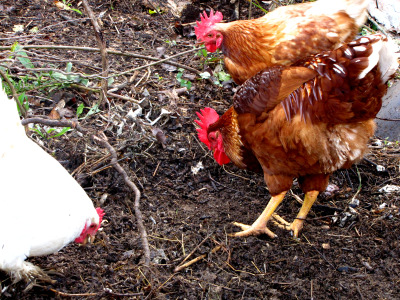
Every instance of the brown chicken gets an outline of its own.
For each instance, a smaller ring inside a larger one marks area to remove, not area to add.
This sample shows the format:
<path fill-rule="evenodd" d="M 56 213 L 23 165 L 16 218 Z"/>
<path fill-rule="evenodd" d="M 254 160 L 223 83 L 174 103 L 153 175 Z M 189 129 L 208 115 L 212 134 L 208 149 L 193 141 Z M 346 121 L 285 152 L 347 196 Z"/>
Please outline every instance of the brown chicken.
<path fill-rule="evenodd" d="M 367 14 L 366 9 L 370 0 L 320 0 L 316 2 L 304 3 L 280 7 L 260 18 L 251 20 L 242 20 L 226 23 L 219 23 L 223 17 L 221 12 L 211 13 L 208 17 L 205 11 L 195 30 L 198 41 L 204 44 L 207 50 L 212 53 L 221 48 L 224 57 L 225 67 L 237 84 L 241 84 L 265 68 L 276 65 L 290 65 L 310 55 L 319 53 L 323 51 L 336 49 L 344 43 L 349 42 L 355 37 L 360 26 L 365 22 Z"/>
<path fill-rule="evenodd" d="M 274 66 L 260 72 L 243 84 L 234 97 L 234 105 L 220 118 L 213 108 L 206 108 L 198 113 L 199 139 L 214 151 L 214 156 L 218 163 L 223 164 L 230 160 L 239 167 L 253 170 L 262 169 L 265 181 L 272 197 L 264 211 L 251 226 L 237 223 L 244 230 L 233 235 L 244 236 L 264 234 L 274 237 L 274 233 L 267 228 L 267 223 L 291 186 L 294 178 L 298 178 L 299 185 L 305 194 L 304 202 L 295 220 L 290 224 L 280 218 L 286 228 L 293 231 L 294 236 L 297 237 L 307 215 L 319 193 L 325 190 L 331 173 L 340 168 L 348 168 L 363 157 L 369 138 L 373 135 L 375 127 L 373 119 L 381 108 L 382 98 L 387 90 L 386 82 L 399 66 L 391 44 L 382 35 L 371 35 L 347 44 L 335 50 L 312 56 L 292 66 Z"/>

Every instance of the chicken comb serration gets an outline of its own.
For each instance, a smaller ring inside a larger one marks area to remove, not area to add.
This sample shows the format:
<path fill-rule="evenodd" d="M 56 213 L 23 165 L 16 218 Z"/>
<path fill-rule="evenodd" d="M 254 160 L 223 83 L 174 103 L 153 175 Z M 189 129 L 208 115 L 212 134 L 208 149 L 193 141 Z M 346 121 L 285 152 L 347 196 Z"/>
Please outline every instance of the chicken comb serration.
<path fill-rule="evenodd" d="M 105 214 L 104 210 L 102 208 L 98 207 L 97 206 L 96 211 L 99 216 L 100 222 L 101 222 L 103 217 Z"/>
<path fill-rule="evenodd" d="M 207 130 L 210 125 L 214 123 L 219 119 L 219 115 L 218 114 L 214 109 L 207 107 L 205 108 L 200 110 L 200 112 L 196 112 L 196 113 L 200 120 L 195 120 L 196 123 L 201 127 L 197 129 L 200 141 L 207 145 L 207 146 L 211 151 L 210 141 L 209 143 L 208 137 Z"/>
<path fill-rule="evenodd" d="M 96 231 L 100 228 L 103 218 L 105 214 L 104 210 L 102 208 L 98 207 L 97 206 L 96 211 L 99 217 L 99 223 L 97 227 Z"/>
<path fill-rule="evenodd" d="M 197 39 L 201 39 L 204 34 L 209 27 L 221 21 L 222 21 L 223 17 L 222 13 L 218 11 L 215 12 L 215 15 L 212 9 L 209 17 L 206 12 L 205 10 L 203 13 L 200 13 L 200 22 L 196 20 L 197 28 L 195 25 L 195 33 L 197 37 Z"/>

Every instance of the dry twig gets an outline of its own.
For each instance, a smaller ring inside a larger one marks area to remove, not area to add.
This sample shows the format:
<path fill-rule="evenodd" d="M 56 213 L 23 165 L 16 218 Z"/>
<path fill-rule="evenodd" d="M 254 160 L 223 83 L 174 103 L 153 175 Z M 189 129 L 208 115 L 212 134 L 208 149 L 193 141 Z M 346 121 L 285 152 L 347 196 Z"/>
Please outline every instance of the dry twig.
<path fill-rule="evenodd" d="M 100 50 L 102 61 L 102 76 L 101 85 L 103 93 L 100 93 L 100 103 L 102 107 L 104 105 L 104 101 L 106 97 L 108 87 L 108 83 L 107 79 L 105 79 L 108 75 L 108 63 L 106 45 L 102 34 L 101 29 L 96 19 L 92 10 L 87 1 L 88 0 L 83 0 L 82 3 L 84 7 L 90 18 L 92 24 L 94 28 L 95 34 Z"/>
<path fill-rule="evenodd" d="M 39 124 L 55 127 L 70 127 L 75 129 L 82 133 L 87 133 L 87 130 L 79 125 L 79 123 L 75 121 L 64 120 L 60 120 L 46 119 L 39 117 L 34 117 L 30 118 L 27 118 L 22 120 L 21 122 L 24 126 L 30 123 Z"/>
<path fill-rule="evenodd" d="M 184 264 L 179 266 L 174 269 L 174 272 L 178 272 L 187 267 L 193 264 L 206 257 L 207 257 L 208 254 L 203 254 L 191 260 Z M 222 248 L 222 245 L 218 245 L 212 249 L 210 253 L 211 254 L 215 253 L 216 252 Z"/>
<path fill-rule="evenodd" d="M 59 296 L 64 297 L 90 297 L 97 296 L 99 297 L 108 295 L 116 297 L 135 297 L 143 295 L 143 293 L 116 293 L 107 288 L 100 292 L 92 293 L 83 293 L 75 294 L 67 293 L 55 290 L 56 289 L 49 288 L 49 290 Z"/>
<path fill-rule="evenodd" d="M 158 58 L 127 52 L 123 52 L 111 50 L 106 50 L 108 54 L 111 54 L 131 57 L 140 59 L 156 61 L 158 65 L 159 64 L 168 61 L 168 64 L 181 68 L 185 69 L 194 73 L 199 74 L 202 72 L 200 71 L 185 65 L 173 61 L 169 61 L 170 59 L 187 54 L 188 53 L 200 50 L 205 47 L 201 47 L 199 48 L 191 49 L 187 51 L 182 52 L 161 60 Z M 72 46 L 50 45 L 20 45 L 24 49 L 55 49 L 76 50 L 92 52 L 98 52 L 101 50 L 98 48 L 86 47 Z M 10 50 L 12 46 L 0 46 L 0 50 Z"/>
<path fill-rule="evenodd" d="M 196 250 L 212 235 L 207 235 L 192 251 L 188 254 L 180 264 L 180 265 L 175 268 L 174 271 L 175 272 L 179 271 L 182 264 L 191 257 Z"/>
<path fill-rule="evenodd" d="M 142 214 L 139 207 L 141 194 L 139 190 L 135 184 L 130 180 L 128 175 L 124 169 L 118 164 L 117 159 L 117 154 L 114 148 L 108 143 L 107 138 L 104 133 L 100 133 L 100 137 L 92 135 L 93 140 L 100 144 L 105 148 L 107 148 L 111 155 L 111 163 L 116 170 L 122 175 L 125 182 L 135 193 L 135 199 L 134 206 L 135 214 L 139 230 L 141 236 L 143 251 L 144 249 L 145 266 L 148 267 L 150 266 L 150 252 L 146 229 L 145 230 Z"/>

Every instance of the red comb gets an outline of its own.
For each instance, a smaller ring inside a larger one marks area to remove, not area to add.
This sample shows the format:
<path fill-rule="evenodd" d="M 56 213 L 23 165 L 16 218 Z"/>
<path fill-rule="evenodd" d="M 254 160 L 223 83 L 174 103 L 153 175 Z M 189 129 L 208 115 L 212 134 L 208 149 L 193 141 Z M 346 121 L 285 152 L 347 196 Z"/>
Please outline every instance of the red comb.
<path fill-rule="evenodd" d="M 197 39 L 201 39 L 206 30 L 211 26 L 221 21 L 222 21 L 223 17 L 222 13 L 218 11 L 214 14 L 213 10 L 211 10 L 210 15 L 211 16 L 207 16 L 207 14 L 204 10 L 203 15 L 201 12 L 200 15 L 200 22 L 196 20 L 197 28 L 195 25 L 195 33 L 197 37 Z"/>
<path fill-rule="evenodd" d="M 219 115 L 218 114 L 214 109 L 207 107 L 199 111 L 198 113 L 197 111 L 196 113 L 200 120 L 195 120 L 196 123 L 201 127 L 197 129 L 200 141 L 207 145 L 207 146 L 211 151 L 210 141 L 209 143 L 207 132 L 208 127 L 219 119 Z"/>
<path fill-rule="evenodd" d="M 100 224 L 102 220 L 104 215 L 105 215 L 104 210 L 99 207 L 95 209 L 97 210 L 96 211 L 99 216 L 99 222 Z"/>

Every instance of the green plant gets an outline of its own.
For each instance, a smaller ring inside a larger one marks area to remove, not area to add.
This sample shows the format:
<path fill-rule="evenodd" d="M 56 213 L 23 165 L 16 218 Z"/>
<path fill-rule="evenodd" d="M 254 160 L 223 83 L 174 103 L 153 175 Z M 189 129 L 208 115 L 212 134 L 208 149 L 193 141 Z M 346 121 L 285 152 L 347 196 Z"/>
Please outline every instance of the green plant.
<path fill-rule="evenodd" d="M 192 82 L 188 80 L 182 78 L 184 69 L 180 68 L 179 67 L 176 77 L 177 81 L 179 82 L 181 87 L 186 87 L 189 91 L 192 85 Z"/>
<path fill-rule="evenodd" d="M 222 59 L 220 55 L 219 51 L 218 51 L 214 53 L 210 53 L 205 49 L 203 48 L 196 52 L 196 56 L 202 57 L 203 61 L 203 67 L 217 64 L 217 65 L 214 69 L 214 77 L 212 77 L 210 73 L 206 71 L 207 72 L 200 73 L 201 80 L 202 79 L 208 79 L 212 78 L 215 85 L 222 86 L 222 82 L 226 81 L 231 79 L 231 76 L 223 70 L 222 63 Z"/>
<path fill-rule="evenodd" d="M 390 144 L 389 137 L 386 137 L 384 140 L 384 145 L 386 146 Z"/>
<path fill-rule="evenodd" d="M 11 59 L 16 58 L 27 70 L 31 69 L 30 76 L 21 76 L 16 79 L 10 76 L 10 80 L 13 84 L 18 94 L 32 90 L 46 90 L 46 94 L 52 90 L 67 87 L 68 87 L 73 83 L 77 83 L 88 86 L 89 80 L 76 74 L 70 74 L 66 75 L 63 73 L 57 71 L 55 67 L 53 68 L 56 70 L 47 72 L 31 70 L 35 68 L 35 67 L 28 55 L 16 41 L 11 48 L 12 53 L 10 56 Z M 72 63 L 68 62 L 65 69 L 65 73 L 72 73 Z M 7 75 L 8 73 L 8 69 L 4 67 L 0 67 Z M 114 79 L 110 78 L 109 81 Z"/>
<path fill-rule="evenodd" d="M 26 112 L 29 108 L 29 103 L 26 95 L 24 94 L 26 93 L 22 93 L 18 96 L 18 100 L 25 109 Z M 18 106 L 17 106 L 19 114 L 22 115 L 22 114 Z"/>
<path fill-rule="evenodd" d="M 159 81 L 163 81 L 164 79 L 159 73 L 155 73 L 154 75 L 154 79 L 155 78 Z"/>
<path fill-rule="evenodd" d="M 261 10 L 266 14 L 268 13 L 268 11 L 261 7 L 261 6 L 258 1 L 259 0 L 250 0 L 250 5 L 254 5 L 255 6 Z"/>
<path fill-rule="evenodd" d="M 35 67 L 28 55 L 18 43 L 14 43 L 11 48 L 12 53 L 10 56 L 11 59 L 16 58 L 27 70 L 31 69 L 31 76 L 25 75 L 16 78 L 8 75 L 8 69 L 4 67 L 0 67 L 7 75 L 17 94 L 19 94 L 17 101 L 18 100 L 27 111 L 29 108 L 29 104 L 27 100 L 26 92 L 33 90 L 45 90 L 46 94 L 55 89 L 58 89 L 69 86 L 73 83 L 79 83 L 86 86 L 89 84 L 89 80 L 78 75 L 74 74 L 64 74 L 72 72 L 72 63 L 68 62 L 65 69 L 65 73 L 59 72 L 57 71 L 41 72 L 33 70 Z M 41 125 L 36 125 L 30 130 L 32 130 L 44 138 L 48 139 L 61 136 L 70 130 L 70 127 L 58 128 L 52 128 L 44 129 Z M 85 118 L 100 111 L 96 103 L 87 113 L 84 118 Z M 78 117 L 83 113 L 83 103 L 78 107 L 77 114 Z M 11 95 L 11 89 L 5 84 L 6 93 Z M 113 78 L 109 78 L 109 82 L 113 82 Z"/>
<path fill-rule="evenodd" d="M 170 46 L 176 46 L 177 44 L 175 40 L 166 40 L 165 42 Z"/>
<path fill-rule="evenodd" d="M 162 14 L 165 12 L 161 9 L 159 8 L 161 7 L 157 7 L 153 10 L 149 9 L 149 11 L 148 11 L 150 15 L 157 14 Z"/>
<path fill-rule="evenodd" d="M 52 78 L 53 78 L 57 81 L 65 83 L 80 83 L 86 86 L 88 85 L 89 81 L 88 79 L 80 77 L 79 75 L 66 75 L 62 73 L 55 71 L 51 71 L 47 74 Z M 65 72 L 70 73 L 72 70 L 72 63 L 68 62 L 65 69 Z"/>
<path fill-rule="evenodd" d="M 213 79 L 213 83 L 218 86 L 222 86 L 222 82 L 230 80 L 231 78 L 230 74 L 229 74 L 222 70 L 221 70 L 214 73 L 216 76 L 211 79 Z M 211 78 L 211 74 L 208 72 L 202 72 L 204 73 L 200 73 L 201 80 L 202 79 L 209 79 Z"/>
<path fill-rule="evenodd" d="M 71 8 L 72 4 L 68 2 L 71 2 L 67 0 L 62 0 L 63 4 L 67 7 L 68 7 L 68 9 L 76 12 L 80 14 L 81 16 L 82 14 L 82 12 L 78 9 L 72 8 L 72 6 Z"/>
<path fill-rule="evenodd" d="M 199 56 L 202 60 L 203 67 L 207 65 L 209 65 L 221 62 L 222 59 L 220 54 L 219 50 L 213 53 L 209 53 L 205 48 L 201 48 L 203 49 L 198 49 L 200 50 L 196 52 L 196 56 Z"/>
<path fill-rule="evenodd" d="M 97 103 L 94 104 L 89 110 L 84 117 L 80 118 L 83 112 L 84 107 L 85 108 L 83 103 L 82 103 L 78 106 L 77 111 L 77 117 L 80 121 L 81 120 L 88 118 L 88 117 L 97 113 L 101 111 L 99 108 L 99 104 Z"/>
<path fill-rule="evenodd" d="M 49 139 L 61 136 L 67 132 L 71 129 L 70 127 L 58 128 L 50 128 L 46 130 L 41 126 L 37 124 L 34 125 L 36 126 L 30 129 L 35 132 L 43 138 L 45 139 Z M 54 133 L 56 134 L 51 134 Z"/>

